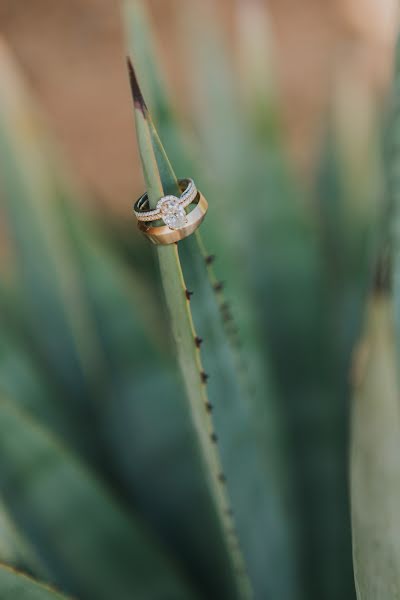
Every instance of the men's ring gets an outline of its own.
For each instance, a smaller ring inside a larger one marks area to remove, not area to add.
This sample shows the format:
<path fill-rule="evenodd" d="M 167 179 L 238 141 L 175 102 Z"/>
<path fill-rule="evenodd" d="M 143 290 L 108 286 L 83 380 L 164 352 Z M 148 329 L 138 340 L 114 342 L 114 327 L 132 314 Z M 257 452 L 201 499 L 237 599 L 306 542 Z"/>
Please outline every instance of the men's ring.
<path fill-rule="evenodd" d="M 143 194 L 136 202 L 134 206 L 134 213 L 138 220 L 139 229 L 147 235 L 154 243 L 165 244 L 172 243 L 190 235 L 199 225 L 203 219 L 207 210 L 207 202 L 197 189 L 192 179 L 180 179 L 179 186 L 182 192 L 180 197 L 169 195 L 160 198 L 155 209 L 150 210 L 149 206 L 148 193 Z M 144 224 L 153 221 L 163 221 L 163 224 L 154 226 L 154 224 L 147 226 Z M 192 204 L 196 206 L 187 213 L 185 209 Z M 174 231 L 178 233 L 175 235 L 171 235 Z"/>

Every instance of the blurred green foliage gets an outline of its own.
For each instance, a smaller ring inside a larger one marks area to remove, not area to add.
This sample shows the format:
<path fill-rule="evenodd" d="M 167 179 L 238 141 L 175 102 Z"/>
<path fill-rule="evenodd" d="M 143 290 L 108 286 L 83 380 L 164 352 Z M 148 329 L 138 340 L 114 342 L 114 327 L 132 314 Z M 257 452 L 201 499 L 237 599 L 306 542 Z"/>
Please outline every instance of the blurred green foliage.
<path fill-rule="evenodd" d="M 255 598 L 262 600 L 348 600 L 355 598 L 348 485 L 348 456 L 351 356 L 361 331 L 380 224 L 381 158 L 379 117 L 357 80 L 339 81 L 313 182 L 307 185 L 298 179 L 286 155 L 279 113 L 279 97 L 270 71 L 271 57 L 250 50 L 269 47 L 268 29 L 259 26 L 241 29 L 238 39 L 241 69 L 232 62 L 216 15 L 205 9 L 187 21 L 181 38 L 190 68 L 186 74 L 193 120 L 182 125 L 160 75 L 157 54 L 143 5 L 132 0 L 124 12 L 129 52 L 166 155 L 148 118 L 137 127 L 151 199 L 159 186 L 170 191 L 177 177 L 192 176 L 209 201 L 210 211 L 201 231 L 159 257 L 161 277 L 155 251 L 133 231 L 85 212 L 79 188 L 70 180 L 6 48 L 0 45 L 0 209 L 5 235 L 0 292 L 0 561 L 19 569 L 0 568 L 0 598 L 49 599 L 61 596 L 21 574 L 27 572 L 82 600 L 244 598 L 232 565 L 226 520 L 219 507 L 212 465 L 221 461 L 238 541 Z M 364 551 L 356 555 L 357 570 L 365 585 L 357 590 L 361 599 L 397 597 L 370 590 L 369 545 L 374 534 L 358 516 L 352 525 Z M 377 439 L 354 435 L 352 457 L 353 515 L 363 511 L 363 449 L 373 452 Z M 187 340 L 192 339 L 191 318 L 202 341 L 201 362 L 210 378 L 205 391 L 200 385 L 198 356 Z M 374 410 L 354 412 L 353 431 L 358 432 L 372 420 L 387 428 L 376 418 Z M 376 403 L 381 372 L 365 387 Z M 352 129 L 348 115 L 359 109 L 365 117 Z M 373 335 L 371 343 L 383 357 L 389 348 Z M 218 451 L 208 446 L 211 425 L 218 436 Z M 204 400 L 213 405 L 212 418 L 202 416 Z M 195 294 L 187 307 L 183 284 Z M 207 31 L 207 44 L 196 43 L 200 31 Z M 377 470 L 372 479 L 390 486 Z M 241 4 L 239 19 L 245 18 L 246 6 Z M 178 362 L 172 349 L 178 339 Z M 371 516 L 380 507 L 370 502 Z"/>

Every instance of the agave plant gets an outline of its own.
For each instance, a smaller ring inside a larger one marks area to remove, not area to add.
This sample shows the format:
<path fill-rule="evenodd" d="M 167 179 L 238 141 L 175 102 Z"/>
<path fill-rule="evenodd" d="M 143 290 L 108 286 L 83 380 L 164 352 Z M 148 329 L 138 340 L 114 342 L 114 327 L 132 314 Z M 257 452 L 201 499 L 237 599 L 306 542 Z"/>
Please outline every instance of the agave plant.
<path fill-rule="evenodd" d="M 166 194 L 179 195 L 177 177 L 193 177 L 210 202 L 209 215 L 199 231 L 177 244 L 153 248 L 136 232 L 87 212 L 79 185 L 71 178 L 9 50 L 0 45 L 0 201 L 4 239 L 1 249 L 0 329 L 0 599 L 42 600 L 71 597 L 86 600 L 172 600 L 198 598 L 310 600 L 397 598 L 400 592 L 400 552 L 397 517 L 400 474 L 398 458 L 399 418 L 395 324 L 398 262 L 389 217 L 397 212 L 398 97 L 391 115 L 385 210 L 381 210 L 381 115 L 365 104 L 366 94 L 351 77 L 339 83 L 314 183 L 308 189 L 295 175 L 285 151 L 277 93 L 268 52 L 270 38 L 260 3 L 238 3 L 240 65 L 233 64 L 215 15 L 202 8 L 187 23 L 181 37 L 192 74 L 191 126 L 181 124 L 163 81 L 146 11 L 138 0 L 128 0 L 124 9 L 130 79 L 138 144 L 151 208 Z M 349 407 L 354 389 L 351 425 L 351 509 L 347 487 Z M 365 118 L 359 128 L 349 126 L 360 107 Z M 208 30 L 207 45 L 196 43 L 197 32 Z M 370 289 L 379 254 L 379 276 Z M 394 269 L 394 299 L 389 283 Z"/>

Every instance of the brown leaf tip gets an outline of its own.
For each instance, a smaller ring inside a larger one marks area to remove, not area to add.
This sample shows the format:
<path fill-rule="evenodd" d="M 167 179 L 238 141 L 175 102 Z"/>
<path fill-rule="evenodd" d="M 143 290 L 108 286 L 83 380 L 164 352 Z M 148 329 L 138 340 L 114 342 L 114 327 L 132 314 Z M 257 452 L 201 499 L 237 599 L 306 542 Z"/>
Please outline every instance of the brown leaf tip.
<path fill-rule="evenodd" d="M 133 65 L 129 57 L 127 57 L 127 62 L 130 84 L 131 90 L 134 103 L 135 107 L 138 108 L 144 115 L 147 111 L 147 107 L 142 94 Z"/>

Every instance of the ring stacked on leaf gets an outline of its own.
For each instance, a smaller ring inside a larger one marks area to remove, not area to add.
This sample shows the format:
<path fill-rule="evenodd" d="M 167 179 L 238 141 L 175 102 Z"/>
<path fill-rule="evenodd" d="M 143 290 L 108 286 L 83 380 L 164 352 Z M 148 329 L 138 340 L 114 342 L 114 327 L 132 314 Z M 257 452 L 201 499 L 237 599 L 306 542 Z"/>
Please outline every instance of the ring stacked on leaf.
<path fill-rule="evenodd" d="M 192 179 L 180 179 L 179 184 L 182 193 L 180 197 L 169 195 L 160 198 L 155 209 L 149 211 L 149 202 L 147 192 L 140 197 L 136 202 L 134 206 L 134 213 L 138 220 L 138 227 L 152 243 L 164 245 L 174 243 L 188 236 L 196 230 L 202 222 L 206 214 L 208 208 L 208 204 L 204 196 L 200 193 Z M 192 209 L 187 212 L 185 209 L 189 207 L 193 205 Z M 162 222 L 157 225 L 154 223 L 158 221 Z M 148 225 L 149 221 L 153 224 Z"/>

